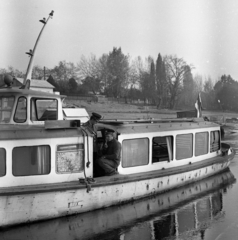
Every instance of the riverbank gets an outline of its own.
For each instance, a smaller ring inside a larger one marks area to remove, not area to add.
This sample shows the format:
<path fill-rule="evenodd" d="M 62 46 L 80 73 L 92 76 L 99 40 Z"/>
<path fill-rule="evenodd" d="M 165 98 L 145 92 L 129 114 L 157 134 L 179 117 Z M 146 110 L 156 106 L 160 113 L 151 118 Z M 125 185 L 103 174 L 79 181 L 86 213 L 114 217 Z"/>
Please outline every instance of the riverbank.
<path fill-rule="evenodd" d="M 97 112 L 104 116 L 104 118 L 109 119 L 134 119 L 163 118 L 177 118 L 177 112 L 184 110 L 157 109 L 155 106 L 145 106 L 141 105 L 125 104 L 114 102 L 96 102 L 82 101 L 68 100 L 66 99 L 65 103 L 79 107 L 85 108 L 90 115 L 93 112 Z M 238 114 L 233 112 L 210 111 L 203 111 L 203 116 L 211 117 L 215 117 L 220 119 L 228 117 L 231 118 L 237 118 Z"/>

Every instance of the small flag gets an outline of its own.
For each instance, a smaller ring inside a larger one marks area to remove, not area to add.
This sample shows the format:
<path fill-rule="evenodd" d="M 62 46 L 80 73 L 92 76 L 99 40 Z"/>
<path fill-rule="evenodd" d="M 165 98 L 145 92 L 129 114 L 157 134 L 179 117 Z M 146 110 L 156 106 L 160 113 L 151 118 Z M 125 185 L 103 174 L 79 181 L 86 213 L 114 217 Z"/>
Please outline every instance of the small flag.
<path fill-rule="evenodd" d="M 197 101 L 196 99 L 195 107 L 197 110 L 197 118 L 203 117 L 202 116 L 202 105 L 200 93 L 198 95 Z"/>

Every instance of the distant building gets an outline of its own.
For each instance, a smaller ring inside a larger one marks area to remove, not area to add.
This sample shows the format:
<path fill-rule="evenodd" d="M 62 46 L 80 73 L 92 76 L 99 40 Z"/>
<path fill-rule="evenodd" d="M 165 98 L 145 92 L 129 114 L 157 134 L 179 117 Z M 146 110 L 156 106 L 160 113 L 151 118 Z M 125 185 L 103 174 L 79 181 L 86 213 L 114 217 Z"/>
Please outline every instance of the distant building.
<path fill-rule="evenodd" d="M 32 79 L 31 81 L 30 88 L 31 90 L 40 91 L 46 92 L 53 93 L 53 91 L 55 87 L 51 84 L 45 80 L 36 80 Z M 23 84 L 24 79 L 22 78 L 14 78 L 13 86 L 17 86 L 21 87 Z"/>

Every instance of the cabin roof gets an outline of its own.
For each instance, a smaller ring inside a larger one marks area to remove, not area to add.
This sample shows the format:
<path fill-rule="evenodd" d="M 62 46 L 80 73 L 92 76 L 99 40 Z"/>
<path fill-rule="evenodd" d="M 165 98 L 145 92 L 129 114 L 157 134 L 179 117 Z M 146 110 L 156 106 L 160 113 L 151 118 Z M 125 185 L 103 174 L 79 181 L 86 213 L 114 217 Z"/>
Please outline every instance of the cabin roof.
<path fill-rule="evenodd" d="M 55 87 L 47 81 L 45 80 L 39 80 L 31 79 L 30 87 L 31 85 L 31 87 L 44 88 L 54 89 Z M 16 80 L 18 80 L 22 85 L 24 81 L 24 79 L 23 78 L 16 78 Z"/>
<path fill-rule="evenodd" d="M 21 125 L 5 124 L 1 124 L 0 127 L 1 129 L 0 140 L 6 140 L 27 139 L 35 139 L 50 138 L 75 137 L 73 136 L 78 137 L 79 135 L 83 135 L 82 130 L 78 128 L 68 128 L 66 132 L 64 128 L 52 129 L 45 129 L 45 125 Z"/>
<path fill-rule="evenodd" d="M 179 119 L 179 120 L 175 118 L 176 119 L 168 119 L 170 120 L 163 119 L 152 122 L 151 120 L 147 122 L 146 121 L 142 122 L 120 122 L 117 124 L 114 122 L 100 121 L 99 125 L 98 123 L 98 128 L 101 129 L 105 128 L 106 129 L 110 129 L 117 132 L 118 133 L 125 134 L 144 133 L 168 131 L 181 130 L 197 129 L 204 128 L 219 127 L 219 125 L 215 123 L 207 121 L 197 121 L 194 119 Z"/>
<path fill-rule="evenodd" d="M 21 89 L 13 87 L 11 88 L 4 88 L 0 89 L 0 94 L 16 94 L 29 95 L 41 97 L 60 97 L 62 98 L 66 96 L 62 95 L 58 95 L 51 93 L 46 92 L 38 91 L 27 89 Z"/>

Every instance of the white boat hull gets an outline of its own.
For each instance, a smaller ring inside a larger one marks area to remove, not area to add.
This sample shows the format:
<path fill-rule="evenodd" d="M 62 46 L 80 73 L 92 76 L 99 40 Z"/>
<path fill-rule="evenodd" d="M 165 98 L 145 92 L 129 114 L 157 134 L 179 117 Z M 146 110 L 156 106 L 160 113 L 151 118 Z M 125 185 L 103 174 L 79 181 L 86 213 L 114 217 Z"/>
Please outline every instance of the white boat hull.
<path fill-rule="evenodd" d="M 157 171 L 150 173 L 140 174 L 141 178 L 132 177 L 124 175 L 117 175 L 109 177 L 102 177 L 97 179 L 97 182 L 86 188 L 85 184 L 76 182 L 58 185 L 53 183 L 49 189 L 49 186 L 42 186 L 34 189 L 34 186 L 27 188 L 3 191 L 0 192 L 0 226 L 6 226 L 42 220 L 79 213 L 81 213 L 120 204 L 144 197 L 164 192 L 210 176 L 222 171 L 228 167 L 233 156 L 234 152 L 224 160 L 216 161 L 210 161 L 209 165 L 199 164 L 202 166 L 186 166 L 178 172 L 169 170 L 171 173 L 167 175 Z"/>

